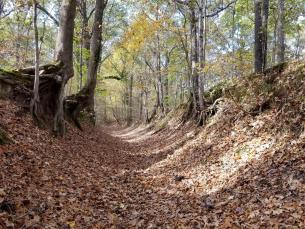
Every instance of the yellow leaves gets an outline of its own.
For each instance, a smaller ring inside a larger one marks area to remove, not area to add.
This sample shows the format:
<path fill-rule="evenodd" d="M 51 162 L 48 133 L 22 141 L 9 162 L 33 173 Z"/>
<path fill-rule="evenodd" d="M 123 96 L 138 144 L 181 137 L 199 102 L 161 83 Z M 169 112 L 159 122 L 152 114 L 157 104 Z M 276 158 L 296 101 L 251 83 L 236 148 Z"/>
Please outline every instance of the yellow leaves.
<path fill-rule="evenodd" d="M 131 53 L 136 53 L 140 51 L 144 45 L 146 41 L 153 37 L 160 27 L 160 26 L 162 22 L 160 21 L 155 21 L 149 20 L 149 18 L 144 14 L 140 14 L 124 35 L 124 36 L 120 44 L 124 49 Z"/>

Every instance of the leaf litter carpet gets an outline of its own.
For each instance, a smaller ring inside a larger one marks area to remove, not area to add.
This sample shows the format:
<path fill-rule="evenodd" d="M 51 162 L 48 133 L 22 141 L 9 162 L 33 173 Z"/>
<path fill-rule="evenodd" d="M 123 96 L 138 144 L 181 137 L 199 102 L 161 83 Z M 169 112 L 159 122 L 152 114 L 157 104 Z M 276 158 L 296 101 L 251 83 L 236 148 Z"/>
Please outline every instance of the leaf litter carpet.
<path fill-rule="evenodd" d="M 155 134 L 147 128 L 131 128 L 123 130 L 105 129 L 88 129 L 84 133 L 70 128 L 66 136 L 58 140 L 45 131 L 38 129 L 32 124 L 31 119 L 21 108 L 6 101 L 0 101 L 0 124 L 13 141 L 8 145 L 0 147 L 0 228 L 171 228 L 305 228 L 305 197 L 304 138 L 291 139 L 288 135 L 286 140 L 267 135 L 263 137 L 259 131 L 244 136 L 232 134 L 232 127 L 221 126 L 222 136 L 210 135 L 209 139 L 203 134 L 194 134 L 192 126 L 175 130 L 166 129 Z"/>

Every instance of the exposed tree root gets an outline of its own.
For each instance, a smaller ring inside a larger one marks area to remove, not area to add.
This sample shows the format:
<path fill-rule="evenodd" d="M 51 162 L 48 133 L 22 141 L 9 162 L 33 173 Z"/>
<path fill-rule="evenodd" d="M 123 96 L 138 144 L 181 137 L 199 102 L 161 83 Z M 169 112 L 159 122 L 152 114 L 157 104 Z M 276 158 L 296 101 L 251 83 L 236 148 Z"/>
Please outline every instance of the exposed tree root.
<path fill-rule="evenodd" d="M 62 81 L 62 71 L 63 67 L 62 63 L 57 63 L 55 64 L 51 64 L 40 66 L 40 76 L 39 95 L 40 99 L 39 104 L 39 109 L 37 109 L 37 114 L 36 121 L 39 120 L 39 124 L 43 123 L 49 126 L 51 126 L 54 120 L 58 98 L 60 92 Z M 29 108 L 33 93 L 34 77 L 35 71 L 34 66 L 30 68 L 20 69 L 16 71 L 8 71 L 0 69 L 0 86 L 2 93 L 0 96 L 12 99 L 20 103 L 25 107 Z M 76 111 L 80 110 L 83 106 L 76 105 L 75 100 L 76 99 L 78 105 L 82 100 L 79 96 L 73 99 L 69 98 L 66 99 L 65 104 L 66 111 L 65 112 L 68 119 L 72 116 L 71 119 L 80 128 L 79 124 L 73 116 L 76 112 L 72 109 L 77 107 Z"/>

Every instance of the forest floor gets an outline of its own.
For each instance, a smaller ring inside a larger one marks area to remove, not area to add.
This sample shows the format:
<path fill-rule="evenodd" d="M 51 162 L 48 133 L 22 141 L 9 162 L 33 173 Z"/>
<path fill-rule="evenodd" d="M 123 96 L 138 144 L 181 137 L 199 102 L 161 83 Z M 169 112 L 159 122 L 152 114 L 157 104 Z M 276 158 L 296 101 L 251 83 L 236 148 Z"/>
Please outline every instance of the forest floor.
<path fill-rule="evenodd" d="M 7 145 L 0 147 L 0 228 L 153 228 L 305 228 L 305 221 L 305 147 L 304 136 L 273 135 L 268 133 L 264 125 L 271 122 L 272 113 L 267 113 L 262 117 L 243 117 L 243 124 L 237 120 L 234 125 L 219 123 L 207 132 L 194 132 L 195 128 L 191 125 L 173 129 L 168 128 L 156 133 L 147 127 L 130 128 L 121 130 L 114 127 L 90 129 L 83 132 L 70 128 L 68 134 L 63 138 L 54 138 L 46 131 L 39 129 L 32 124 L 31 117 L 21 108 L 12 102 L 0 100 L 0 127 L 5 130 L 12 141 Z"/>

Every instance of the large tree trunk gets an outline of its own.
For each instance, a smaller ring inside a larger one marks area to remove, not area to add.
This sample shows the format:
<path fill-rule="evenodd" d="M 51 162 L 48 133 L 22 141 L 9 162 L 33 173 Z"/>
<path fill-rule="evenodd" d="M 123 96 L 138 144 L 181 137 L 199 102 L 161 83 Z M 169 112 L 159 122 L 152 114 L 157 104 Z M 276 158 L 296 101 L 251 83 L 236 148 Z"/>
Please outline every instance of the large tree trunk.
<path fill-rule="evenodd" d="M 277 30 L 278 40 L 277 38 L 278 43 L 277 48 L 277 62 L 279 63 L 283 63 L 285 60 L 285 43 L 284 24 L 284 0 L 278 0 L 278 17 Z"/>
<path fill-rule="evenodd" d="M 102 37 L 103 23 L 104 10 L 106 6 L 106 1 L 104 0 L 98 0 L 96 1 L 95 12 L 94 23 L 92 31 L 92 35 L 90 45 L 90 57 L 87 76 L 87 81 L 85 87 L 85 89 L 89 95 L 89 103 L 90 109 L 94 110 L 94 94 L 96 86 L 97 80 L 97 74 L 100 61 L 101 57 Z"/>
<path fill-rule="evenodd" d="M 57 61 L 63 63 L 63 67 L 60 74 L 62 78 L 61 86 L 57 100 L 57 106 L 55 115 L 54 120 L 54 133 L 62 135 L 65 133 L 64 108 L 65 85 L 68 81 L 74 74 L 73 69 L 73 43 L 74 27 L 75 23 L 74 21 L 76 13 L 76 0 L 63 0 L 61 8 L 60 17 L 60 24 L 57 41 Z"/>
<path fill-rule="evenodd" d="M 101 57 L 102 39 L 103 21 L 104 11 L 107 4 L 107 0 L 96 0 L 95 10 L 94 23 L 92 30 L 92 34 L 90 44 L 90 57 L 88 70 L 87 75 L 87 80 L 85 85 L 78 94 L 67 97 L 66 102 L 66 110 L 69 115 L 77 126 L 81 129 L 80 124 L 77 119 L 81 111 L 87 108 L 94 122 L 95 121 L 94 102 L 94 98 L 97 81 L 97 75 L 98 69 L 100 62 Z"/>
<path fill-rule="evenodd" d="M 254 12 L 255 14 L 255 42 L 254 46 L 255 64 L 255 72 L 258 73 L 262 72 L 263 70 L 263 39 L 262 20 L 262 15 L 261 17 L 262 11 L 262 0 L 255 0 Z"/>
<path fill-rule="evenodd" d="M 84 63 L 86 67 L 86 70 L 88 70 L 89 66 L 89 60 L 90 58 L 88 54 L 90 53 L 90 41 L 91 35 L 89 29 L 89 22 L 91 15 L 90 13 L 88 16 L 87 1 L 85 0 L 81 0 L 80 5 L 80 11 L 82 23 L 81 30 L 81 55 L 80 60 L 81 58 L 80 67 L 80 90 L 82 89 L 83 85 L 82 86 L 83 81 L 84 69 Z"/>

